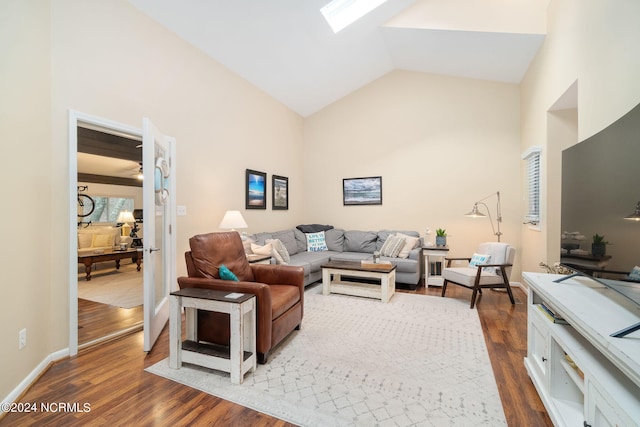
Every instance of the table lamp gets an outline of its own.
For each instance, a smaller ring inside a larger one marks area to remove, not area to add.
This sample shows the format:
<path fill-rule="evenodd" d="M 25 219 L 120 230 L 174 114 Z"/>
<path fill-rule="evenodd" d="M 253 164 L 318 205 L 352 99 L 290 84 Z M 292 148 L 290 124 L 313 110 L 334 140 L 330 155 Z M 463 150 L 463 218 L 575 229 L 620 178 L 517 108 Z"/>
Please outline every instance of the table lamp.
<path fill-rule="evenodd" d="M 131 229 L 130 223 L 134 223 L 135 219 L 132 214 L 133 213 L 125 210 L 120 212 L 117 219 L 117 223 L 123 223 L 121 232 L 122 236 L 129 236 Z"/>

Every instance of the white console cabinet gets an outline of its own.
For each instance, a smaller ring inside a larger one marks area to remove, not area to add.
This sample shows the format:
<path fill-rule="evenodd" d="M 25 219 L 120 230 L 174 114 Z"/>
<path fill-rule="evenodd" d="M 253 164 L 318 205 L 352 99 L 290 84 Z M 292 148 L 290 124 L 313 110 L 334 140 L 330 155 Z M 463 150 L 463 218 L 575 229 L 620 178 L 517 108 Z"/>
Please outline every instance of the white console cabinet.
<path fill-rule="evenodd" d="M 575 277 L 556 284 L 554 280 L 564 276 L 538 273 L 522 273 L 528 288 L 528 349 L 525 366 L 555 426 L 620 426 L 640 426 L 640 330 L 621 338 L 614 338 L 609 335 L 640 321 L 640 307 L 614 291 L 585 277 Z M 555 323 L 541 308 L 542 303 L 567 324 Z"/>

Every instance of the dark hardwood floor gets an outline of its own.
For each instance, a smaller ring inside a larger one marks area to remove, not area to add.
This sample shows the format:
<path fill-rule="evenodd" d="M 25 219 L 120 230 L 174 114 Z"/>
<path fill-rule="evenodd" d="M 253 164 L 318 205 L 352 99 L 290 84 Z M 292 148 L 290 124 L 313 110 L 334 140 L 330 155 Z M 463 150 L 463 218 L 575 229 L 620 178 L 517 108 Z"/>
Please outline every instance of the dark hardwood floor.
<path fill-rule="evenodd" d="M 83 299 L 78 299 L 78 342 L 81 347 L 84 344 L 90 344 L 103 338 L 110 337 L 123 331 L 130 331 L 133 329 L 142 329 L 143 311 L 143 305 L 127 309 L 99 303 Z"/>
<path fill-rule="evenodd" d="M 166 326 L 154 348 L 148 355 L 142 351 L 142 332 L 137 332 L 80 352 L 79 356 L 54 363 L 18 402 L 25 403 L 52 403 L 61 402 L 83 408 L 85 403 L 90 405 L 87 411 L 60 411 L 21 413 L 8 413 L 0 421 L 0 426 L 76 426 L 99 425 L 173 426 L 194 425 L 229 426 L 292 426 L 290 424 L 146 372 L 143 369 L 168 356 L 168 328 Z M 505 293 L 485 290 L 477 306 L 488 350 L 509 426 L 553 426 L 525 370 L 523 359 L 526 354 L 526 295 L 520 290 L 514 290 L 518 304 L 512 306 Z M 460 287 L 451 286 L 447 291 L 447 298 L 457 298 L 469 301 L 471 291 Z M 419 286 L 417 290 L 408 292 L 439 296 L 441 288 Z"/>

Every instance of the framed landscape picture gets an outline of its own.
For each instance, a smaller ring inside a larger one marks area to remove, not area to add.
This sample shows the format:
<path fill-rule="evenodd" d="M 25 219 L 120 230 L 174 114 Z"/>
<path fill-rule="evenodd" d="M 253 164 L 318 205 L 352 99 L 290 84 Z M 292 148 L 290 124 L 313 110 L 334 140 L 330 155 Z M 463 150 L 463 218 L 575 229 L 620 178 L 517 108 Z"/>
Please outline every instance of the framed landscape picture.
<path fill-rule="evenodd" d="M 381 176 L 376 177 L 352 178 L 343 179 L 343 203 L 345 206 L 350 205 L 382 205 L 382 191 Z"/>
<path fill-rule="evenodd" d="M 246 171 L 246 209 L 266 209 L 266 173 L 248 169 Z"/>
<path fill-rule="evenodd" d="M 272 175 L 272 210 L 288 210 L 288 177 Z"/>

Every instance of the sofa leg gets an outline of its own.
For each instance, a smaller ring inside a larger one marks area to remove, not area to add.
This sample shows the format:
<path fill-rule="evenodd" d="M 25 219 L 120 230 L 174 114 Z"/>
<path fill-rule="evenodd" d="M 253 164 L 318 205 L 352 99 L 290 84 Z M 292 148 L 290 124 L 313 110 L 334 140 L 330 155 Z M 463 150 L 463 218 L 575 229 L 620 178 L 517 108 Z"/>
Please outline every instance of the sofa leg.
<path fill-rule="evenodd" d="M 441 296 L 442 297 L 446 296 L 445 295 L 446 289 L 448 282 L 446 279 L 443 282 Z"/>
<path fill-rule="evenodd" d="M 258 352 L 257 355 L 257 362 L 260 364 L 266 364 L 268 359 L 269 354 L 268 352 L 263 354 L 263 353 Z"/>

